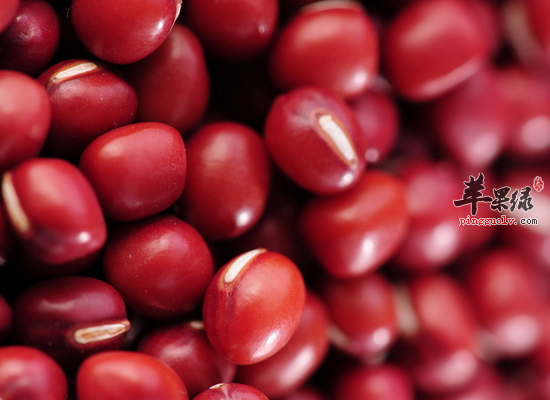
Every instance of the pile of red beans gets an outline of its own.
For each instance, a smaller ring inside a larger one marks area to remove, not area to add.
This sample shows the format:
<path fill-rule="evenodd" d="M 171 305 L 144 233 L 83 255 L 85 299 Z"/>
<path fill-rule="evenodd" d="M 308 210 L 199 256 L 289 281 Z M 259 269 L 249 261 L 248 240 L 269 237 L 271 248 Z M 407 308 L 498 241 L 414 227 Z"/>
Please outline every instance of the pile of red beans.
<path fill-rule="evenodd" d="M 8 400 L 472 400 L 550 400 L 550 189 L 545 189 L 550 163 L 550 1 L 544 0 L 91 0 L 3 0 L 0 9 L 0 398 Z"/>

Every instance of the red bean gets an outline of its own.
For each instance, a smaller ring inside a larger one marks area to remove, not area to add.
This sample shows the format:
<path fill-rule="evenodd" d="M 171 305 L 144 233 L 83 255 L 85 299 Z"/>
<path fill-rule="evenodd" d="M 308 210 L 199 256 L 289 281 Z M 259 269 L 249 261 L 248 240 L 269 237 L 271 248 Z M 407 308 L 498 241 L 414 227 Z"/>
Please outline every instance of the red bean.
<path fill-rule="evenodd" d="M 0 32 L 2 32 L 11 22 L 15 16 L 20 2 L 20 0 L 7 0 L 4 4 L 0 12 Z"/>
<path fill-rule="evenodd" d="M 125 351 L 105 351 L 89 358 L 79 367 L 76 379 L 76 392 L 78 400 L 90 400 L 100 398 L 119 400 L 130 398 L 137 400 L 188 400 L 188 395 L 185 386 L 174 370 L 159 360 L 147 354 Z"/>
<path fill-rule="evenodd" d="M 255 249 L 241 255 L 226 263 L 214 276 L 207 289 L 204 300 L 203 313 L 205 331 L 214 348 L 222 355 L 237 364 L 244 365 L 253 364 L 264 360 L 276 353 L 289 341 L 298 327 L 305 303 L 305 287 L 301 274 L 293 262 L 280 254 L 262 249 Z"/>
<path fill-rule="evenodd" d="M 87 146 L 79 161 L 79 167 L 90 181 L 96 192 L 106 216 L 119 221 L 132 221 L 152 216 L 165 210 L 173 204 L 181 194 L 185 185 L 187 167 L 186 150 L 182 137 L 176 129 L 165 124 L 152 122 L 127 125 L 110 131 L 100 136 Z"/>
<path fill-rule="evenodd" d="M 199 394 L 199 395 L 194 398 L 197 400 L 227 400 L 231 399 L 252 400 L 267 400 L 266 396 L 258 390 L 250 386 L 237 383 L 224 383 L 215 385 Z"/>
<path fill-rule="evenodd" d="M 171 319 L 182 316 L 194 309 L 202 299 L 207 286 L 214 272 L 212 256 L 206 243 L 202 237 L 193 227 L 173 216 L 161 215 L 119 227 L 113 231 L 107 242 L 103 255 L 103 266 L 107 281 L 117 289 L 130 307 L 141 314 L 156 319 Z"/>

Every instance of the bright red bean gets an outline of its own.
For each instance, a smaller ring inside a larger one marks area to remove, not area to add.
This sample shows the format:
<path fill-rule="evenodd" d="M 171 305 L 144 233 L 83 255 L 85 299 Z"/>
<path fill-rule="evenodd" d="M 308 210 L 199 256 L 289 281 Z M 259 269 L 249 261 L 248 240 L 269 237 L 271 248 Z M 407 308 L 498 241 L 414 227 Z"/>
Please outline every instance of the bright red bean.
<path fill-rule="evenodd" d="M 191 0 L 186 2 L 186 20 L 189 25 L 196 33 L 208 52 L 218 57 L 234 61 L 242 61 L 256 57 L 263 52 L 266 48 L 275 32 L 278 15 L 278 0 Z"/>
<path fill-rule="evenodd" d="M 0 398 L 8 400 L 67 400 L 68 385 L 66 377 L 62 369 L 51 357 L 39 350 L 31 347 L 23 346 L 12 346 L 0 347 Z"/>
<path fill-rule="evenodd" d="M 22 0 L 19 7 L 14 20 L 0 35 L 0 68 L 15 70 L 31 75 L 36 75 L 43 71 L 54 55 L 60 41 L 60 30 L 58 17 L 51 5 L 44 0 Z"/>
<path fill-rule="evenodd" d="M 70 13 L 75 31 L 82 42 L 95 56 L 106 62 L 118 64 L 125 64 L 134 62 L 144 58 L 157 49 L 168 36 L 179 13 L 181 5 L 181 0 L 118 0 L 114 2 L 107 0 L 73 0 Z"/>
<path fill-rule="evenodd" d="M 371 170 L 366 172 L 356 185 L 344 192 L 335 196 L 312 198 L 304 208 L 300 217 L 299 226 L 302 235 L 312 254 L 326 271 L 332 276 L 338 278 L 352 278 L 374 271 L 393 256 L 404 239 L 407 231 L 408 216 L 404 186 L 399 180 L 385 172 Z"/>
<path fill-rule="evenodd" d="M 159 48 L 145 59 L 129 65 L 124 68 L 125 75 L 136 91 L 138 98 L 137 121 L 145 122 L 150 121 L 161 122 L 176 128 L 183 135 L 187 133 L 199 123 L 205 112 L 209 97 L 209 78 L 201 44 L 193 32 L 180 24 L 175 24 L 168 37 Z"/>
<path fill-rule="evenodd" d="M 319 2 L 303 9 L 292 18 L 281 30 L 276 38 L 270 55 L 269 70 L 273 80 L 283 91 L 306 85 L 320 86 L 348 99 L 359 95 L 368 89 L 378 71 L 379 56 L 377 35 L 370 17 L 358 2 L 336 1 L 338 2 Z"/>
<path fill-rule="evenodd" d="M 180 377 L 187 388 L 189 397 L 193 398 L 201 392 L 218 383 L 228 383 L 233 381 L 238 367 L 216 352 L 208 340 L 204 331 L 204 327 L 201 321 L 192 321 L 184 323 L 159 327 L 148 333 L 140 342 L 137 350 L 144 353 L 154 356 L 169 365 Z"/>
<path fill-rule="evenodd" d="M 193 310 L 202 299 L 214 271 L 212 256 L 208 247 L 201 235 L 190 225 L 171 215 L 161 215 L 122 226 L 112 230 L 106 244 L 103 256 L 103 264 L 106 280 L 118 290 L 129 307 L 143 315 L 157 319 L 164 319 L 180 317 Z"/>
<path fill-rule="evenodd" d="M 221 384 L 215 385 L 196 396 L 194 400 L 228 400 L 232 399 L 247 400 L 269 400 L 265 395 L 255 388 L 247 385 L 236 383 L 223 383 Z"/>
<path fill-rule="evenodd" d="M 214 348 L 222 355 L 237 364 L 246 365 L 263 361 L 277 352 L 290 340 L 298 326 L 303 312 L 306 294 L 304 282 L 299 270 L 294 263 L 283 255 L 263 249 L 256 249 L 243 254 L 226 263 L 214 276 L 207 290 L 203 305 L 203 314 L 205 331 Z"/>
<path fill-rule="evenodd" d="M 211 239 L 225 239 L 237 237 L 251 228 L 259 219 L 264 210 L 267 201 L 270 179 L 270 167 L 267 152 L 260 136 L 245 125 L 229 122 L 219 122 L 206 125 L 197 131 L 187 142 L 187 160 L 188 166 L 186 186 L 179 203 L 183 217 L 204 236 Z"/>
<path fill-rule="evenodd" d="M 321 295 L 330 313 L 332 323 L 331 332 L 331 338 L 334 345 L 345 352 L 365 361 L 377 361 L 385 356 L 398 337 L 398 326 L 396 305 L 394 301 L 392 286 L 385 278 L 378 274 L 374 273 L 366 276 L 347 280 L 325 279 L 322 286 Z"/>
<path fill-rule="evenodd" d="M 88 180 L 75 166 L 64 160 L 49 158 L 35 158 L 21 163 L 13 170 L 4 173 L 2 181 L 2 193 L 9 220 L 21 244 L 36 257 L 42 261 L 53 264 L 61 264 L 87 257 L 100 250 L 105 243 L 107 231 L 105 222 L 98 199 Z"/>
<path fill-rule="evenodd" d="M 137 104 L 137 97 L 134 89 L 117 74 L 105 65 L 87 60 L 67 60 L 56 64 L 42 73 L 37 79 L 46 88 L 52 107 L 52 118 L 51 127 L 45 144 L 44 152 L 49 155 L 73 160 L 77 160 L 87 145 L 100 135 L 117 127 L 133 123 L 136 114 Z"/>
<path fill-rule="evenodd" d="M 268 151 L 276 163 L 295 183 L 308 190 L 318 194 L 334 194 L 344 191 L 356 183 L 363 173 L 366 165 L 365 152 L 365 144 L 357 121 L 351 109 L 339 98 L 328 91 L 317 87 L 302 87 L 280 96 L 273 102 L 265 123 L 264 137 Z"/>
<path fill-rule="evenodd" d="M 85 360 L 78 370 L 76 378 L 76 393 L 78 400 L 95 400 L 99 398 L 113 400 L 124 400 L 130 398 L 134 400 L 188 400 L 188 395 L 184 384 L 174 370 L 159 360 L 147 354 L 125 351 L 107 351 L 95 355 Z"/>
<path fill-rule="evenodd" d="M 122 345 L 125 333 L 131 327 L 126 314 L 126 307 L 120 294 L 110 285 L 97 279 L 86 277 L 72 276 L 56 278 L 40 282 L 29 287 L 17 296 L 13 304 L 14 323 L 13 328 L 14 337 L 19 343 L 35 347 L 45 352 L 64 366 L 75 366 L 90 355 L 107 350 L 116 350 Z"/>
<path fill-rule="evenodd" d="M 127 125 L 105 133 L 88 145 L 80 158 L 79 167 L 89 179 L 97 194 L 106 216 L 119 221 L 132 221 L 155 215 L 165 210 L 179 198 L 185 185 L 187 167 L 186 150 L 182 137 L 176 129 L 164 124 L 151 122 Z"/>
<path fill-rule="evenodd" d="M 51 106 L 46 91 L 36 81 L 24 74 L 16 71 L 2 70 L 0 74 L 0 172 L 14 167 L 19 163 L 24 160 L 38 155 L 43 147 L 50 126 L 51 116 Z"/>
<path fill-rule="evenodd" d="M 321 300 L 311 292 L 307 292 L 305 306 L 300 323 L 296 331 L 288 343 L 274 355 L 263 361 L 252 365 L 239 366 L 235 381 L 249 385 L 259 390 L 270 398 L 280 398 L 289 394 L 300 388 L 317 369 L 326 356 L 329 346 L 329 315 L 327 309 Z"/>
<path fill-rule="evenodd" d="M 489 54 L 489 44 L 481 25 L 472 10 L 459 0 L 422 0 L 411 3 L 388 25 L 382 47 L 388 74 L 391 83 L 401 96 L 414 101 L 424 101 L 436 98 L 458 85 L 479 70 L 484 64 Z"/>

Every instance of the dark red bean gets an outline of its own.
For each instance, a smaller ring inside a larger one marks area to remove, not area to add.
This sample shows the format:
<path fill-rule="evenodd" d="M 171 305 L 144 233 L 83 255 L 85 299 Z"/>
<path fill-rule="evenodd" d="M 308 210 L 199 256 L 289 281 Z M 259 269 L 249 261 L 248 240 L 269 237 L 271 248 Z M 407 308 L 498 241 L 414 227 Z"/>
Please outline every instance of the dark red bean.
<path fill-rule="evenodd" d="M 313 387 L 306 384 L 306 385 L 287 395 L 280 398 L 280 400 L 325 400 L 326 398 L 322 395 L 320 391 Z"/>
<path fill-rule="evenodd" d="M 338 278 L 352 278 L 374 271 L 393 256 L 404 239 L 407 231 L 408 217 L 404 185 L 398 179 L 384 172 L 371 170 L 366 172 L 356 185 L 343 193 L 334 196 L 313 198 L 305 207 L 300 217 L 299 226 L 302 235 L 312 254 L 326 271 L 332 276 Z"/>
<path fill-rule="evenodd" d="M 196 396 L 194 400 L 228 400 L 232 399 L 247 400 L 265 400 L 269 399 L 265 395 L 255 388 L 247 385 L 236 383 L 220 383 L 222 384 L 215 385 Z"/>
<path fill-rule="evenodd" d="M 296 331 L 288 343 L 274 355 L 263 361 L 252 365 L 239 366 L 235 381 L 249 385 L 259 390 L 270 398 L 280 398 L 293 392 L 302 386 L 318 368 L 326 356 L 329 346 L 329 315 L 327 309 L 321 300 L 311 292 L 307 292 L 305 306 L 300 323 Z"/>
<path fill-rule="evenodd" d="M 415 399 L 413 382 L 406 370 L 399 366 L 388 364 L 384 364 L 377 366 L 361 366 L 353 367 L 337 378 L 333 384 L 333 398 L 336 400 L 359 400 L 363 399 L 376 400 L 411 400 Z"/>
<path fill-rule="evenodd" d="M 13 322 L 13 315 L 11 307 L 6 300 L 1 294 L 0 296 L 0 344 L 2 344 L 10 332 L 12 328 Z"/>
<path fill-rule="evenodd" d="M 155 215 L 165 210 L 179 198 L 185 185 L 187 167 L 186 150 L 182 137 L 176 129 L 165 124 L 152 122 L 127 125 L 108 132 L 95 139 L 83 152 L 79 162 L 79 167 L 88 178 L 95 190 L 106 216 L 119 221 L 132 221 Z"/>
<path fill-rule="evenodd" d="M 281 30 L 275 40 L 269 62 L 269 71 L 274 82 L 284 91 L 306 85 L 320 86 L 348 99 L 359 95 L 368 89 L 378 71 L 379 60 L 377 34 L 370 17 L 358 2 L 337 1 L 339 2 L 319 2 L 303 9 L 290 20 Z"/>
<path fill-rule="evenodd" d="M 366 145 L 365 158 L 368 163 L 380 163 L 386 158 L 393 148 L 397 140 L 399 125 L 399 117 L 397 108 L 393 100 L 387 95 L 381 92 L 371 90 L 364 93 L 359 97 L 350 102 L 350 106 L 356 117 L 364 137 Z"/>
<path fill-rule="evenodd" d="M 525 3 L 529 27 L 533 34 L 542 52 L 541 57 L 544 61 L 546 66 L 550 65 L 550 31 L 547 22 L 550 17 L 550 5 L 545 0 L 527 0 Z"/>
<path fill-rule="evenodd" d="M 208 52 L 220 58 L 235 61 L 242 61 L 256 57 L 264 51 L 275 32 L 278 15 L 278 0 L 191 0 L 186 2 L 186 21 L 201 40 Z"/>
<path fill-rule="evenodd" d="M 0 398 L 8 400 L 67 400 L 68 385 L 66 377 L 62 369 L 51 357 L 39 350 L 31 347 L 23 346 L 12 346 L 0 347 Z"/>
<path fill-rule="evenodd" d="M 413 3 L 407 7 L 388 25 L 383 44 L 383 52 L 387 69 L 387 73 L 391 83 L 401 96 L 414 101 L 424 101 L 436 98 L 455 87 L 479 70 L 484 64 L 489 53 L 489 44 L 482 27 L 472 10 L 459 0 L 422 0 Z M 448 23 L 441 23 L 444 19 Z"/>
<path fill-rule="evenodd" d="M 0 74 L 0 172 L 14 167 L 19 163 L 27 159 L 38 155 L 43 147 L 50 126 L 51 116 L 51 106 L 46 91 L 36 81 L 24 74 L 16 71 L 2 70 Z"/>
<path fill-rule="evenodd" d="M 499 249 L 486 253 L 480 257 L 466 274 L 466 282 L 470 297 L 482 324 L 486 331 L 485 335 L 484 350 L 487 358 L 493 360 L 497 358 L 522 356 L 530 353 L 537 347 L 541 340 L 543 330 L 541 308 L 543 301 L 542 293 L 537 290 L 536 277 L 525 260 L 515 253 L 506 249 Z"/>
<path fill-rule="evenodd" d="M 334 194 L 344 191 L 356 183 L 363 173 L 366 165 L 365 155 L 365 143 L 355 116 L 347 104 L 330 92 L 317 87 L 302 87 L 280 96 L 273 102 L 265 123 L 264 137 L 268 151 L 276 163 L 290 179 L 302 187 L 317 194 Z"/>
<path fill-rule="evenodd" d="M 52 118 L 51 127 L 45 145 L 44 152 L 48 155 L 70 159 L 77 160 L 87 145 L 100 135 L 117 127 L 133 123 L 136 114 L 137 104 L 137 97 L 134 89 L 118 75 L 105 65 L 87 60 L 66 60 L 54 65 L 42 73 L 37 79 L 46 88 L 52 107 Z"/>
<path fill-rule="evenodd" d="M 169 365 L 180 377 L 187 388 L 189 397 L 193 398 L 201 392 L 218 383 L 228 383 L 233 381 L 237 370 L 237 366 L 218 354 L 208 340 L 204 331 L 204 327 L 201 321 L 192 321 L 176 325 L 171 325 L 158 328 L 148 333 L 139 343 L 138 351 L 154 356 Z"/>
<path fill-rule="evenodd" d="M 222 355 L 237 364 L 246 365 L 263 361 L 277 352 L 291 339 L 299 324 L 304 307 L 306 294 L 304 282 L 299 270 L 294 263 L 283 255 L 263 249 L 256 249 L 243 254 L 226 263 L 214 276 L 207 290 L 203 305 L 203 314 L 205 331 L 214 348 Z"/>
<path fill-rule="evenodd" d="M 37 258 L 46 263 L 61 264 L 87 257 L 100 250 L 105 243 L 107 232 L 104 218 L 96 194 L 87 179 L 75 166 L 64 160 L 49 158 L 35 158 L 21 163 L 13 170 L 4 173 L 2 181 L 2 195 L 8 218 L 20 243 Z"/>
<path fill-rule="evenodd" d="M 465 289 L 456 281 L 442 274 L 431 274 L 414 279 L 397 291 L 398 315 L 402 335 L 404 340 L 399 351 L 400 364 L 409 369 L 418 388 L 423 392 L 437 394 L 450 393 L 468 385 L 476 375 L 480 362 L 475 352 L 478 348 L 477 343 L 477 321 Z"/>
<path fill-rule="evenodd" d="M 127 318 L 125 305 L 121 296 L 111 285 L 93 278 L 72 276 L 51 279 L 30 286 L 17 296 L 13 304 L 14 323 L 13 328 L 13 335 L 18 343 L 35 347 L 45 352 L 64 366 L 75 366 L 93 353 L 117 349 L 122 345 L 125 332 L 129 330 L 130 324 Z"/>
<path fill-rule="evenodd" d="M 159 360 L 147 354 L 125 351 L 107 351 L 92 356 L 83 362 L 78 371 L 76 378 L 76 393 L 78 400 L 95 400 L 99 398 L 114 400 L 124 400 L 130 398 L 134 400 L 188 400 L 188 395 L 184 384 L 174 370 Z"/>
<path fill-rule="evenodd" d="M 397 339 L 398 335 L 398 326 L 396 305 L 394 301 L 392 285 L 383 277 L 375 273 L 362 277 L 343 281 L 334 279 L 325 279 L 322 286 L 321 295 L 330 313 L 332 323 L 331 332 L 331 338 L 334 345 L 345 352 L 363 360 L 373 362 L 383 358 Z"/>
<path fill-rule="evenodd" d="M 4 2 L 3 6 L 0 10 L 0 32 L 2 32 L 11 22 L 15 16 L 20 2 L 20 0 L 8 0 Z"/>
<path fill-rule="evenodd" d="M 14 243 L 14 236 L 12 231 L 10 227 L 6 216 L 4 211 L 0 206 L 0 266 L 3 266 L 8 260 L 10 254 L 12 250 Z"/>
<path fill-rule="evenodd" d="M 110 63 L 121 64 L 128 64 L 142 59 L 154 52 L 164 41 L 168 36 L 179 13 L 181 5 L 181 0 L 118 0 L 115 4 L 109 0 L 73 0 L 70 12 L 74 28 L 79 38 L 89 51 L 102 60 Z"/>
<path fill-rule="evenodd" d="M 143 315 L 157 319 L 164 319 L 180 317 L 193 310 L 202 299 L 214 271 L 212 256 L 208 247 L 201 235 L 190 225 L 173 216 L 162 215 L 125 225 L 111 231 L 103 255 L 103 264 L 106 280 L 118 290 L 129 307 Z"/>
<path fill-rule="evenodd" d="M 176 128 L 183 135 L 187 133 L 199 123 L 205 112 L 209 97 L 209 78 L 201 44 L 191 30 L 179 24 L 175 24 L 170 34 L 163 43 L 154 53 L 142 60 L 127 66 L 124 71 L 129 81 L 135 89 L 139 98 L 137 116 L 137 121 L 147 122 L 148 121 L 161 122 Z"/>
<path fill-rule="evenodd" d="M 267 152 L 260 136 L 245 125 L 229 122 L 219 122 L 203 126 L 186 142 L 188 166 L 186 186 L 179 203 L 183 217 L 204 236 L 211 239 L 225 239 L 237 237 L 251 228 L 259 219 L 264 210 L 267 200 L 270 181 L 270 167 Z"/>
<path fill-rule="evenodd" d="M 15 70 L 31 75 L 36 75 L 43 71 L 52 58 L 58 46 L 60 38 L 60 30 L 58 17 L 51 5 L 44 0 L 22 0 L 14 20 L 0 35 L 0 68 Z"/>

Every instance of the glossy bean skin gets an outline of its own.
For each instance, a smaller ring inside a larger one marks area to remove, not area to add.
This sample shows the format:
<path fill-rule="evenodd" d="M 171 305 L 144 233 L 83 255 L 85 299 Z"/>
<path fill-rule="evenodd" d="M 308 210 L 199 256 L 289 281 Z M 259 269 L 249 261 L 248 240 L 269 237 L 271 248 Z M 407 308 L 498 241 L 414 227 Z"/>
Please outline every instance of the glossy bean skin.
<path fill-rule="evenodd" d="M 77 35 L 88 50 L 103 61 L 116 64 L 125 64 L 134 62 L 144 58 L 157 49 L 167 37 L 179 13 L 181 5 L 181 0 L 146 1 L 138 0 L 123 0 L 113 3 L 107 0 L 98 1 L 94 0 L 73 0 L 70 13 L 72 22 Z"/>
<path fill-rule="evenodd" d="M 274 42 L 270 55 L 269 66 L 270 75 L 276 86 L 285 91 L 302 86 L 309 85 L 319 86 L 347 99 L 354 98 L 367 90 L 378 70 L 379 57 L 377 36 L 372 20 L 359 3 L 353 2 L 335 2 L 321 3 L 305 8 L 294 16 L 281 30 Z"/>
<path fill-rule="evenodd" d="M 78 400 L 90 400 L 100 398 L 112 400 L 120 400 L 131 398 L 137 400 L 188 400 L 188 395 L 184 384 L 176 373 L 168 366 L 156 358 L 143 353 L 124 351 L 107 351 L 95 355 L 85 360 L 78 370 L 76 378 L 76 393 Z"/>
<path fill-rule="evenodd" d="M 52 118 L 51 127 L 44 148 L 44 153 L 53 156 L 74 160 L 78 159 L 87 145 L 102 134 L 119 126 L 123 126 L 133 122 L 136 114 L 137 104 L 137 97 L 134 89 L 108 66 L 97 62 L 83 59 L 72 59 L 55 64 L 42 73 L 37 79 L 46 88 L 52 107 Z"/>
<path fill-rule="evenodd" d="M 51 5 L 44 0 L 22 0 L 14 20 L 0 35 L 0 68 L 15 70 L 34 76 L 42 72 L 53 57 L 60 41 L 60 30 L 58 17 Z"/>
<path fill-rule="evenodd" d="M 187 24 L 195 31 L 205 46 L 208 52 L 220 58 L 235 61 L 248 60 L 258 56 L 265 50 L 274 34 L 276 29 L 278 14 L 278 0 L 191 0 L 186 3 L 185 11 Z"/>
<path fill-rule="evenodd" d="M 397 339 L 399 335 L 396 305 L 393 296 L 393 289 L 387 279 L 376 273 L 361 277 L 347 280 L 325 279 L 321 286 L 321 297 L 329 310 L 332 323 L 331 330 L 331 340 L 334 345 L 345 352 L 367 362 L 373 362 L 383 358 Z"/>
<path fill-rule="evenodd" d="M 261 137 L 256 132 L 244 125 L 231 122 L 218 122 L 204 125 L 186 142 L 188 170 L 185 190 L 178 202 L 184 219 L 192 225 L 207 239 L 227 239 L 237 237 L 251 228 L 259 219 L 265 208 L 267 200 L 271 173 L 268 155 Z"/>
<path fill-rule="evenodd" d="M 361 276 L 377 269 L 395 253 L 405 237 L 408 225 L 408 214 L 406 208 L 405 192 L 402 183 L 396 178 L 387 173 L 373 170 L 365 173 L 358 183 L 346 192 L 330 197 L 320 197 L 311 199 L 304 207 L 299 218 L 299 228 L 302 236 L 311 253 L 330 276 L 344 279 Z"/>
<path fill-rule="evenodd" d="M 397 107 L 393 99 L 388 95 L 381 91 L 369 90 L 350 102 L 350 106 L 356 117 L 364 137 L 366 145 L 365 156 L 367 163 L 372 163 L 379 164 L 388 156 L 397 141 L 399 126 L 399 116 Z"/>
<path fill-rule="evenodd" d="M 0 395 L 3 399 L 14 400 L 67 400 L 68 385 L 65 374 L 61 368 L 53 359 L 43 352 L 32 347 L 12 345 L 0 348 Z"/>
<path fill-rule="evenodd" d="M 84 258 L 93 254 L 101 249 L 105 243 L 107 232 L 106 225 L 97 196 L 89 182 L 79 169 L 65 160 L 53 158 L 34 158 L 19 164 L 16 168 L 5 173 L 2 180 L 2 191 L 4 203 L 10 223 L 21 244 L 36 257 L 46 263 L 61 264 Z"/>
<path fill-rule="evenodd" d="M 241 255 L 228 262 L 215 274 L 206 291 L 203 306 L 203 314 L 205 331 L 212 345 L 220 354 L 239 365 L 248 365 L 263 361 L 277 352 L 291 339 L 299 324 L 304 308 L 306 293 L 303 278 L 295 264 L 283 255 L 263 249 L 255 249 Z"/>
<path fill-rule="evenodd" d="M 180 317 L 193 310 L 201 300 L 214 272 L 212 256 L 206 243 L 200 234 L 190 225 L 174 216 L 160 215 L 129 224 L 123 225 L 111 231 L 103 255 L 103 267 L 107 281 L 117 289 L 130 307 L 141 314 L 154 319 L 171 319 Z"/>
<path fill-rule="evenodd" d="M 201 392 L 218 383 L 228 383 L 233 381 L 238 367 L 217 353 L 208 340 L 204 331 L 204 327 L 201 321 L 192 321 L 184 323 L 169 325 L 158 328 L 148 333 L 140 342 L 137 350 L 156 357 L 167 364 L 176 371 L 186 386 L 190 398 L 194 398 Z"/>
<path fill-rule="evenodd" d="M 265 123 L 264 136 L 267 148 L 272 158 L 288 177 L 300 186 L 317 194 L 327 195 L 342 192 L 355 184 L 362 175 L 366 166 L 365 153 L 365 144 L 357 121 L 351 109 L 339 98 L 330 92 L 313 86 L 299 88 L 277 97 L 271 107 Z"/>
<path fill-rule="evenodd" d="M 14 167 L 19 163 L 29 158 L 37 156 L 41 151 L 47 136 L 51 121 L 51 106 L 47 95 L 43 87 L 27 75 L 16 71 L 2 70 L 0 76 L 0 173 Z"/>
<path fill-rule="evenodd" d="M 489 49 L 489 45 L 478 20 L 469 8 L 457 0 L 425 0 L 412 3 L 402 11 L 390 24 L 387 28 L 382 48 L 390 82 L 400 95 L 412 101 L 425 101 L 437 98 L 459 84 L 479 70 L 485 64 Z M 442 19 L 448 20 L 447 24 L 440 24 Z"/>
<path fill-rule="evenodd" d="M 108 350 L 116 350 L 122 345 L 125 333 L 130 326 L 126 313 L 126 307 L 120 294 L 110 285 L 97 279 L 87 277 L 72 276 L 51 279 L 34 284 L 19 294 L 13 304 L 14 321 L 13 330 L 14 336 L 19 343 L 35 347 L 47 353 L 63 366 L 73 367 L 92 354 Z"/>
<path fill-rule="evenodd" d="M 165 210 L 179 198 L 185 185 L 187 168 L 186 147 L 180 134 L 176 129 L 165 124 L 152 122 L 127 125 L 110 131 L 100 136 L 87 146 L 79 160 L 79 167 L 90 181 L 96 192 L 106 216 L 119 221 L 132 221 L 152 216 Z"/>
<path fill-rule="evenodd" d="M 326 307 L 321 300 L 309 290 L 306 297 L 305 306 L 300 323 L 296 331 L 288 343 L 274 355 L 263 361 L 249 366 L 239 366 L 235 381 L 249 385 L 259 390 L 270 398 L 280 398 L 289 394 L 300 388 L 320 365 L 326 356 L 329 346 L 329 315 Z"/>
<path fill-rule="evenodd" d="M 266 396 L 254 387 L 238 383 L 228 383 L 222 384 L 215 385 L 199 394 L 199 395 L 194 398 L 197 400 L 228 400 L 232 399 L 249 400 L 267 400 Z"/>
<path fill-rule="evenodd" d="M 195 34 L 189 29 L 180 24 L 175 24 L 168 37 L 157 50 L 144 59 L 129 65 L 124 68 L 125 75 L 138 95 L 137 121 L 142 122 L 152 121 L 165 123 L 177 129 L 182 135 L 186 134 L 199 123 L 205 113 L 210 93 L 210 85 L 208 73 L 202 47 Z"/>

